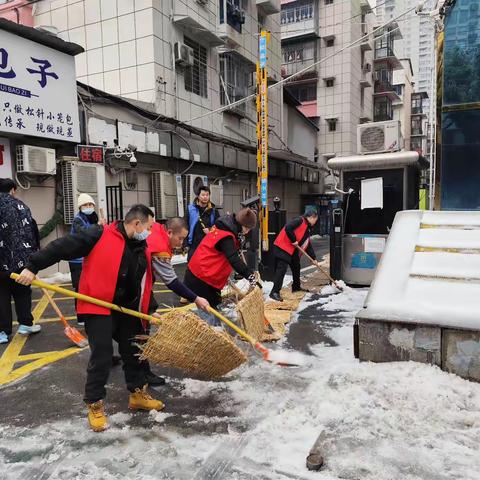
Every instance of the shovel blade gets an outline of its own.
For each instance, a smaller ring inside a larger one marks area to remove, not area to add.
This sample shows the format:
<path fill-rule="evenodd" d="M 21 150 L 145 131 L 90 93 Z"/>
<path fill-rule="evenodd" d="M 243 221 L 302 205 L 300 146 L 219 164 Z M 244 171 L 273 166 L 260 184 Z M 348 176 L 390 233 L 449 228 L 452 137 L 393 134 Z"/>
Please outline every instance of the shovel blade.
<path fill-rule="evenodd" d="M 88 340 L 75 328 L 70 326 L 66 326 L 68 327 L 65 327 L 64 332 L 67 337 L 73 343 L 80 348 L 84 348 L 84 347 L 88 346 Z"/>

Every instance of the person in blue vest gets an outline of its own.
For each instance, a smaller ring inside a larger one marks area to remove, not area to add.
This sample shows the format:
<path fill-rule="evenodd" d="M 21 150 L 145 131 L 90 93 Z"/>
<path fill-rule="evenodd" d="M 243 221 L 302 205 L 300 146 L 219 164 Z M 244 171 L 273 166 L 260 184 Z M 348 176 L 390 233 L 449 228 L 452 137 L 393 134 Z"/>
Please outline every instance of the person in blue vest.
<path fill-rule="evenodd" d="M 89 194 L 81 193 L 78 198 L 77 204 L 79 210 L 73 220 L 70 233 L 75 234 L 82 232 L 94 225 L 98 224 L 102 225 L 106 222 L 102 219 L 100 221 L 97 214 L 95 211 L 95 201 Z M 78 292 L 79 283 L 82 270 L 83 258 L 78 258 L 69 261 L 72 285 L 75 291 Z"/>
<path fill-rule="evenodd" d="M 202 185 L 199 189 L 198 195 L 193 202 L 188 206 L 185 220 L 188 226 L 189 231 L 187 239 L 187 246 L 189 247 L 187 261 L 189 262 L 199 244 L 214 225 L 216 221 L 219 217 L 219 213 L 215 206 L 210 200 L 210 189 L 208 186 Z"/>

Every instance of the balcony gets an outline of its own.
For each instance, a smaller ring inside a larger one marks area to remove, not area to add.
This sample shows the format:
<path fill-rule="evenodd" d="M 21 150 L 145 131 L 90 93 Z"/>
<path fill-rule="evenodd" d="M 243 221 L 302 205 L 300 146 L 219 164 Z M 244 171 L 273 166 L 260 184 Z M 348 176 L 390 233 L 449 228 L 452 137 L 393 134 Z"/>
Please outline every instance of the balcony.
<path fill-rule="evenodd" d="M 281 34 L 282 40 L 293 38 L 314 38 L 318 37 L 318 29 L 315 14 L 315 10 L 313 1 L 308 3 L 304 3 L 289 7 L 288 4 L 281 9 Z"/>
<path fill-rule="evenodd" d="M 418 115 L 425 116 L 426 118 L 426 114 L 423 110 L 423 106 L 412 106 L 411 110 L 411 114 L 414 115 Z"/>
<path fill-rule="evenodd" d="M 392 70 L 398 70 L 403 68 L 401 63 L 396 56 L 392 48 L 388 47 L 383 47 L 381 48 L 375 48 L 374 61 L 376 65 L 380 64 L 386 66 Z"/>
<path fill-rule="evenodd" d="M 282 48 L 282 61 L 281 74 L 283 78 L 286 78 L 313 64 L 315 61 L 315 43 L 311 41 L 306 42 L 286 44 Z M 296 77 L 295 80 L 316 79 L 317 77 L 317 72 L 316 68 L 311 68 L 302 74 Z"/>
<path fill-rule="evenodd" d="M 265 13 L 265 14 L 269 15 L 273 14 L 278 13 L 281 11 L 281 4 L 280 0 L 256 0 L 256 6 L 262 8 Z"/>
<path fill-rule="evenodd" d="M 411 131 L 411 136 L 414 137 L 426 137 L 426 132 L 423 131 L 423 128 L 412 128 Z"/>
<path fill-rule="evenodd" d="M 385 80 L 376 80 L 374 87 L 374 96 L 383 96 L 388 97 L 391 102 L 399 102 L 401 99 L 394 87 L 389 81 Z"/>

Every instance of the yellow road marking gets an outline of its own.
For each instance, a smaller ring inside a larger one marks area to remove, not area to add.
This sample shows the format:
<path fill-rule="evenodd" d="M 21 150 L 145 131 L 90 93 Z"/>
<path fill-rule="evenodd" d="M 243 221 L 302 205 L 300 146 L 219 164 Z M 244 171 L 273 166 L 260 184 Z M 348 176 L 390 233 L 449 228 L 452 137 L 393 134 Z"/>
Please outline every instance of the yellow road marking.
<path fill-rule="evenodd" d="M 31 362 L 16 369 L 12 371 L 6 375 L 0 375 L 0 385 L 4 385 L 20 378 L 46 365 L 67 357 L 79 352 L 83 349 L 76 347 L 72 347 L 65 350 L 53 352 L 49 352 L 41 358 L 37 360 Z M 17 357 L 16 361 L 19 361 Z"/>
<path fill-rule="evenodd" d="M 75 347 L 60 351 L 41 352 L 25 355 L 20 354 L 29 336 L 16 334 L 11 341 L 0 358 L 0 385 L 4 385 L 20 378 L 48 364 L 69 356 L 82 350 Z M 41 323 L 40 318 L 49 303 L 47 297 L 43 295 L 32 312 L 34 324 Z M 29 359 L 34 360 L 16 369 L 13 368 L 17 362 L 29 361 Z"/>
<path fill-rule="evenodd" d="M 415 252 L 442 252 L 451 253 L 474 254 L 480 254 L 480 248 L 465 248 L 443 247 L 435 247 L 419 246 L 415 246 Z"/>
<path fill-rule="evenodd" d="M 58 353 L 58 351 L 49 351 L 47 352 L 39 352 L 30 354 L 20 355 L 18 356 L 17 361 L 18 362 L 22 362 L 30 360 L 35 360 L 46 357 L 47 356 L 53 354 Z"/>
<path fill-rule="evenodd" d="M 172 293 L 172 291 L 167 289 L 168 290 L 153 290 L 153 293 Z"/>
<path fill-rule="evenodd" d="M 60 319 L 57 317 L 44 317 L 46 318 L 42 318 L 37 321 L 36 324 L 40 324 L 49 323 L 60 322 Z M 64 317 L 68 322 L 77 318 L 76 316 L 66 316 L 68 317 Z M 12 323 L 15 325 L 18 325 L 18 322 L 16 321 Z"/>

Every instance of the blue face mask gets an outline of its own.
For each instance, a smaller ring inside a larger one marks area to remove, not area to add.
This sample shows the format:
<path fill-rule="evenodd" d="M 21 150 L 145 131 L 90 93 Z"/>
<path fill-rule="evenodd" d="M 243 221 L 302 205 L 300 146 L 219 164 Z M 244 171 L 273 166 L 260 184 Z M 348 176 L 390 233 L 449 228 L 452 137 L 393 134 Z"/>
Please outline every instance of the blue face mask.
<path fill-rule="evenodd" d="M 134 232 L 133 238 L 138 241 L 142 241 L 146 240 L 149 235 L 150 235 L 150 231 L 146 230 L 145 230 L 140 233 L 136 232 Z"/>
<path fill-rule="evenodd" d="M 88 215 L 92 215 L 90 214 L 94 213 L 94 208 L 84 208 L 80 210 L 82 211 L 81 212 L 88 216 Z"/>

